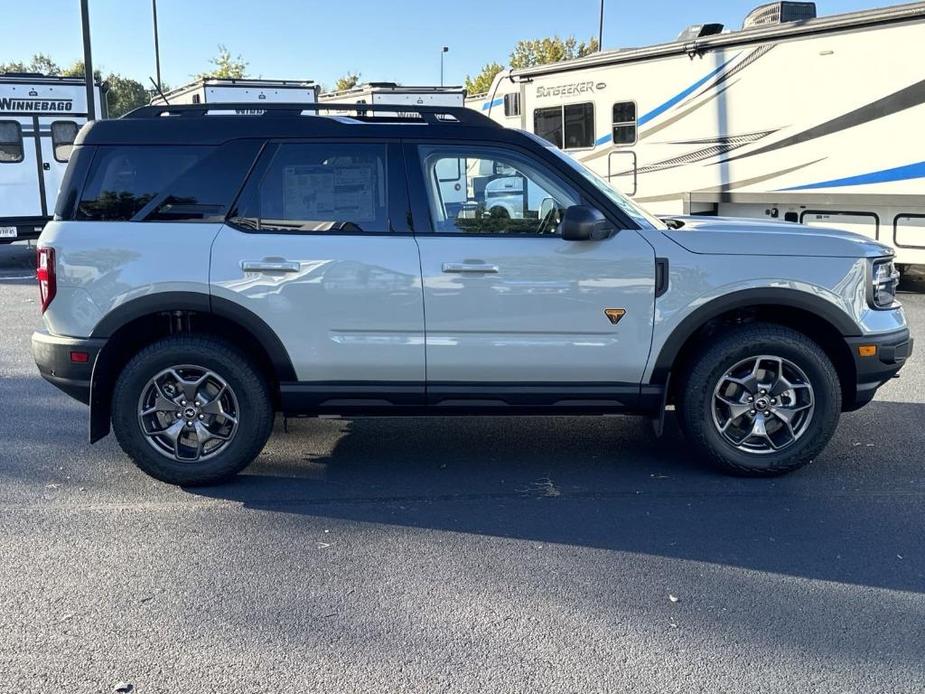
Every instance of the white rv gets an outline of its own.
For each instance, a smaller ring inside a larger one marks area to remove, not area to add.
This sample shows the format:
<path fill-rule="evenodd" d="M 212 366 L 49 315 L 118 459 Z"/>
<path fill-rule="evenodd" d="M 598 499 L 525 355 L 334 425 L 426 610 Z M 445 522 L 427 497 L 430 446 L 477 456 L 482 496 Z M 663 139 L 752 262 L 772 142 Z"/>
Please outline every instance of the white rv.
<path fill-rule="evenodd" d="M 406 86 L 391 82 L 372 82 L 359 85 L 351 89 L 325 93 L 320 96 L 320 103 L 371 104 L 434 106 L 464 106 L 466 92 L 464 88 L 459 86 L 440 87 L 436 86 Z"/>
<path fill-rule="evenodd" d="M 204 78 L 198 80 L 155 97 L 151 100 L 151 105 L 217 103 L 313 103 L 317 101 L 318 87 L 310 80 L 303 81 L 285 80 Z"/>
<path fill-rule="evenodd" d="M 567 62 L 500 73 L 488 94 L 466 101 L 501 124 L 531 131 L 570 153 L 612 184 L 655 212 L 668 215 L 701 214 L 781 220 L 851 229 L 895 246 L 898 264 L 925 264 L 925 75 L 922 48 L 925 43 L 925 1 L 895 7 L 817 18 L 813 3 L 775 3 L 755 9 L 740 30 L 725 31 L 721 25 L 697 25 L 669 44 L 604 52 Z"/>
<path fill-rule="evenodd" d="M 78 78 L 50 77 L 35 73 L 1 73 L 0 78 L 0 243 L 8 243 L 22 239 L 37 238 L 54 211 L 56 197 L 77 131 L 87 119 L 87 98 L 85 80 Z M 103 115 L 102 87 L 96 83 L 94 92 L 96 115 Z"/>

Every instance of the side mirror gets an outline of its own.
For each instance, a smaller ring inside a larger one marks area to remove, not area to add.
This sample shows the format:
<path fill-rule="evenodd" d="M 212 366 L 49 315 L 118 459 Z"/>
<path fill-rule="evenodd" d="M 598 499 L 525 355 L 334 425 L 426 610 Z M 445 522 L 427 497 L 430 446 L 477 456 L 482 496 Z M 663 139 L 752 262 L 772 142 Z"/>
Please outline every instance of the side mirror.
<path fill-rule="evenodd" d="M 560 232 L 562 240 L 577 241 L 604 240 L 611 235 L 613 228 L 600 211 L 594 208 L 582 205 L 569 206 L 564 212 L 560 226 Z"/>

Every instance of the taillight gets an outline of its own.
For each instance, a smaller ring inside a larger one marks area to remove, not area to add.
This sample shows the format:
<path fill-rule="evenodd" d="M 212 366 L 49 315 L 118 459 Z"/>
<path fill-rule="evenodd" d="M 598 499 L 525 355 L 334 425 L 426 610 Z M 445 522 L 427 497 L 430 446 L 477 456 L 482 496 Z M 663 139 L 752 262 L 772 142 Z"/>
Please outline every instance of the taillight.
<path fill-rule="evenodd" d="M 45 247 L 41 247 L 37 249 L 37 262 L 36 277 L 38 281 L 40 290 L 41 308 L 42 314 L 46 311 L 56 294 L 55 252 L 53 248 Z"/>

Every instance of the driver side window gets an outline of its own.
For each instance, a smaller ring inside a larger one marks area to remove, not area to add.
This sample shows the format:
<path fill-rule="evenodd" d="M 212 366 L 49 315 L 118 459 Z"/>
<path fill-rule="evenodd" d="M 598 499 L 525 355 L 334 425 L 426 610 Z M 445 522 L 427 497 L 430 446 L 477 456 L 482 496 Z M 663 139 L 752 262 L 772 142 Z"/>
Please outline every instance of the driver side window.
<path fill-rule="evenodd" d="M 499 148 L 485 147 L 435 146 L 419 147 L 434 231 L 446 233 L 505 235 L 557 236 L 562 211 L 569 206 L 579 204 L 579 196 L 575 190 L 537 163 L 522 155 Z"/>

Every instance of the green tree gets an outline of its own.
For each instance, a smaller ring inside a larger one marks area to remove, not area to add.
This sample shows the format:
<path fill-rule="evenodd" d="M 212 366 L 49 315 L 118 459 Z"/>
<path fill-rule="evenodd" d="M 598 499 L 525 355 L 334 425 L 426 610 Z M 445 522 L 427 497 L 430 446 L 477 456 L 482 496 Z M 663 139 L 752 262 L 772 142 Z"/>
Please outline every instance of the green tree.
<path fill-rule="evenodd" d="M 110 117 L 114 118 L 119 117 L 132 110 L 148 104 L 153 96 L 153 90 L 148 90 L 138 81 L 113 73 L 108 75 L 105 81 L 108 87 L 107 96 L 108 112 Z"/>
<path fill-rule="evenodd" d="M 342 91 L 351 89 L 357 86 L 360 80 L 360 72 L 354 73 L 349 72 L 336 80 L 334 91 Z"/>
<path fill-rule="evenodd" d="M 0 73 L 5 72 L 27 72 L 40 73 L 51 76 L 56 76 L 62 74 L 61 68 L 48 56 L 42 53 L 38 53 L 33 55 L 29 63 L 25 63 L 21 61 L 14 61 L 6 63 L 0 63 Z"/>
<path fill-rule="evenodd" d="M 495 62 L 491 62 L 483 66 L 480 72 L 474 77 L 466 75 L 464 86 L 468 95 L 486 94 L 489 91 L 496 75 L 504 69 L 503 66 Z"/>
<path fill-rule="evenodd" d="M 573 35 L 563 39 L 556 36 L 533 40 L 522 40 L 517 43 L 510 57 L 510 66 L 516 69 L 530 67 L 579 58 L 599 51 L 598 39 L 592 38 L 587 42 L 578 42 Z"/>
<path fill-rule="evenodd" d="M 198 78 L 240 79 L 248 76 L 247 69 L 248 63 L 244 61 L 241 55 L 232 56 L 229 50 L 223 45 L 219 43 L 218 47 L 219 51 L 218 55 L 209 61 L 214 67 L 212 70 L 197 74 Z"/>

